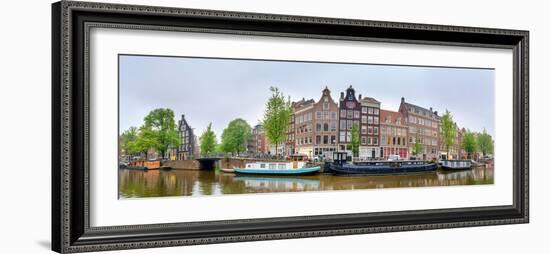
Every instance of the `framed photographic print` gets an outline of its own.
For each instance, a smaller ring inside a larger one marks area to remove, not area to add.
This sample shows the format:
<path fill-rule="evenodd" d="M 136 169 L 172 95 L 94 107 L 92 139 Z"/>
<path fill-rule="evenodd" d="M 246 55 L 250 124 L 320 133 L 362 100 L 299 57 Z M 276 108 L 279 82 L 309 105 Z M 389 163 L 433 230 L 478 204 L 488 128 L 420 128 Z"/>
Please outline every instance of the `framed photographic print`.
<path fill-rule="evenodd" d="M 62 253 L 355 234 L 523 223 L 529 222 L 528 162 L 529 158 L 528 31 L 265 14 L 84 2 L 62 1 L 52 5 L 52 249 Z"/>

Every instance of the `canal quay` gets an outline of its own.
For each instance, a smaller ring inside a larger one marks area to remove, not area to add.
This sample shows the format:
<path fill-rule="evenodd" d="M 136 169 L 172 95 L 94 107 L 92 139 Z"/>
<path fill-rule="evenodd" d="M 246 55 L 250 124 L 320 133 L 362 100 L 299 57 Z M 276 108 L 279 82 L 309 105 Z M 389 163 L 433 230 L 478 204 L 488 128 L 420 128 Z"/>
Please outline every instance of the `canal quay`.
<path fill-rule="evenodd" d="M 210 170 L 133 170 L 123 169 L 119 170 L 119 198 L 136 198 L 174 196 L 204 196 L 234 194 L 288 192 L 299 192 L 322 191 L 367 189 L 396 188 L 423 187 L 494 184 L 494 168 L 490 165 L 475 167 L 469 170 L 451 171 L 436 170 L 432 172 L 412 174 L 364 176 L 341 176 L 324 173 L 308 176 L 257 176 L 239 175 L 232 173 L 224 173 L 218 169 Z"/>

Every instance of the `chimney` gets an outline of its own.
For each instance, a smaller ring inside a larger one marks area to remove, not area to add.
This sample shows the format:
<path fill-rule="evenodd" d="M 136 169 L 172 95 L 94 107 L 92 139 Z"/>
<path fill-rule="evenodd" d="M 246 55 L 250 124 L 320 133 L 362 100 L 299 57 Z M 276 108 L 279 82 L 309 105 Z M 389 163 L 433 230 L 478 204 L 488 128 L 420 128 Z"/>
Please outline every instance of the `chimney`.
<path fill-rule="evenodd" d="M 405 102 L 405 98 L 403 97 L 401 97 L 401 103 L 404 103 Z"/>
<path fill-rule="evenodd" d="M 362 95 L 360 94 L 359 93 L 358 99 L 361 100 L 362 99 Z"/>
<path fill-rule="evenodd" d="M 433 108 L 431 107 L 430 106 L 430 111 L 433 112 Z"/>
<path fill-rule="evenodd" d="M 340 100 L 344 100 L 344 92 L 341 92 L 340 96 Z"/>

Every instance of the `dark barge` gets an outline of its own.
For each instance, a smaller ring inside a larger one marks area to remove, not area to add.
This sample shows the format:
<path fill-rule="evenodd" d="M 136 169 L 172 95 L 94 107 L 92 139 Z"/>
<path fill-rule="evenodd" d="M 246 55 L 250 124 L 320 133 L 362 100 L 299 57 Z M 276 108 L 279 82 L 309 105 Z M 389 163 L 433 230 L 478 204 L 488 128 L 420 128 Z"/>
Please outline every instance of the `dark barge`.
<path fill-rule="evenodd" d="M 367 161 L 350 163 L 350 160 L 345 152 L 335 152 L 333 155 L 333 162 L 327 162 L 324 166 L 324 172 L 340 175 L 374 175 L 397 174 L 418 173 L 436 171 L 439 166 L 435 163 L 418 160 L 407 160 L 385 161 Z"/>

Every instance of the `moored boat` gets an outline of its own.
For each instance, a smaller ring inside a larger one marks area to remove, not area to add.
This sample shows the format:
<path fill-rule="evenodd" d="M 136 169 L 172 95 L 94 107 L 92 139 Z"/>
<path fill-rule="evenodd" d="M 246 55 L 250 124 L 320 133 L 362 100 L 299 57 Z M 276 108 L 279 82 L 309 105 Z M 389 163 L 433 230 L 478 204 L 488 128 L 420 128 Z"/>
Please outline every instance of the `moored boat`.
<path fill-rule="evenodd" d="M 220 170 L 225 173 L 233 173 L 236 171 L 234 169 L 222 168 Z"/>
<path fill-rule="evenodd" d="M 262 162 L 246 163 L 244 168 L 234 168 L 235 173 L 240 174 L 246 174 L 269 175 L 304 175 L 315 174 L 319 172 L 320 168 L 319 166 L 313 167 L 306 167 L 305 162 L 301 161 L 294 161 L 290 162 Z"/>
<path fill-rule="evenodd" d="M 161 167 L 161 163 L 160 160 L 137 160 L 129 162 L 126 168 L 128 169 L 135 170 L 143 170 L 158 169 Z"/>
<path fill-rule="evenodd" d="M 351 163 L 337 164 L 333 163 L 328 166 L 327 172 L 335 174 L 348 174 L 371 175 L 396 174 L 415 173 L 434 171 L 437 170 L 437 164 L 424 161 L 369 161 L 371 162 Z"/>
<path fill-rule="evenodd" d="M 325 172 L 342 175 L 373 175 L 396 174 L 417 173 L 435 171 L 439 166 L 435 163 L 418 160 L 409 160 L 387 161 L 370 161 L 351 163 L 347 160 L 347 154 L 339 152 L 334 154 L 334 158 L 332 163 L 325 163 Z"/>
<path fill-rule="evenodd" d="M 441 168 L 444 170 L 464 170 L 471 169 L 473 164 L 471 160 L 441 160 L 440 163 Z"/>

